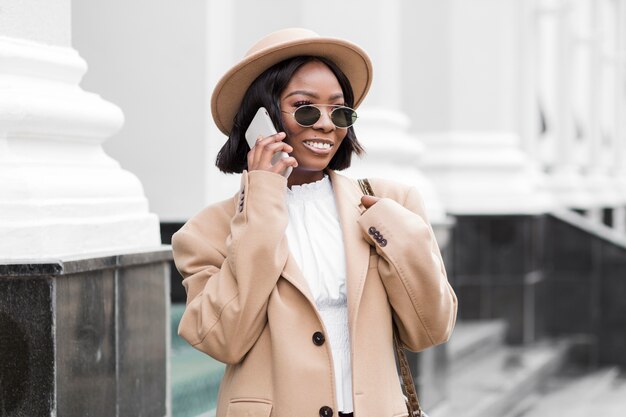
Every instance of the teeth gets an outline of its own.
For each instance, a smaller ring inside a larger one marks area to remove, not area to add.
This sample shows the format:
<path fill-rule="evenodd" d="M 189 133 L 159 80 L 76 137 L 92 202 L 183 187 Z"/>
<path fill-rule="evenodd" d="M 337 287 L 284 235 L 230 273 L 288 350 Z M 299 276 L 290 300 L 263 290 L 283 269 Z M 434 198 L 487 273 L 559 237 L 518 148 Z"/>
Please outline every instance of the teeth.
<path fill-rule="evenodd" d="M 322 149 L 328 149 L 332 146 L 331 145 L 327 143 L 308 141 L 306 141 L 305 144 L 312 147 Z"/>

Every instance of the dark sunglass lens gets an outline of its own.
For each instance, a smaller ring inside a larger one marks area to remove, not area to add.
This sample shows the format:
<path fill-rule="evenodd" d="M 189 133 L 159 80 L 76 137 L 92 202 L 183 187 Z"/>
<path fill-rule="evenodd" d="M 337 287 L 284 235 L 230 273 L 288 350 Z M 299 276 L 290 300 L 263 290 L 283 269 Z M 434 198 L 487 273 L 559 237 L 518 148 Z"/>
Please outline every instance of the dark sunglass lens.
<path fill-rule="evenodd" d="M 346 128 L 354 124 L 357 118 L 356 112 L 349 108 L 341 107 L 334 110 L 331 115 L 333 123 L 338 127 Z"/>
<path fill-rule="evenodd" d="M 303 126 L 311 126 L 315 124 L 319 119 L 321 115 L 320 110 L 317 108 L 309 105 L 305 105 L 300 107 L 295 111 L 294 116 L 297 123 Z"/>

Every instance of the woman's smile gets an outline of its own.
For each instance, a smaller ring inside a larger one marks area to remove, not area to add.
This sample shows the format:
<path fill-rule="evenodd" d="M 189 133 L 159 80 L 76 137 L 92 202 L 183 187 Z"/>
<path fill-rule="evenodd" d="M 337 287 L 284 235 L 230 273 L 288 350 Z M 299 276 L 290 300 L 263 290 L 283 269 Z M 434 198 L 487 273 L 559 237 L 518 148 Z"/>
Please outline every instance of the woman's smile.
<path fill-rule="evenodd" d="M 331 140 L 319 139 L 315 138 L 315 139 L 306 140 L 302 142 L 304 146 L 306 146 L 309 150 L 315 154 L 320 155 L 326 155 L 330 154 L 333 150 L 334 145 Z"/>
<path fill-rule="evenodd" d="M 323 178 L 324 172 L 347 134 L 347 128 L 338 128 L 331 119 L 330 114 L 333 108 L 345 105 L 344 96 L 341 86 L 333 72 L 323 63 L 319 61 L 312 61 L 305 64 L 296 71 L 280 97 L 280 106 L 283 113 L 283 126 L 287 136 L 285 140 L 293 149 L 291 155 L 297 160 L 298 165 L 291 174 L 288 180 L 288 185 L 298 185 L 317 181 Z M 311 126 L 301 126 L 296 120 L 293 114 L 299 107 L 307 105 L 321 105 L 320 117 Z"/>

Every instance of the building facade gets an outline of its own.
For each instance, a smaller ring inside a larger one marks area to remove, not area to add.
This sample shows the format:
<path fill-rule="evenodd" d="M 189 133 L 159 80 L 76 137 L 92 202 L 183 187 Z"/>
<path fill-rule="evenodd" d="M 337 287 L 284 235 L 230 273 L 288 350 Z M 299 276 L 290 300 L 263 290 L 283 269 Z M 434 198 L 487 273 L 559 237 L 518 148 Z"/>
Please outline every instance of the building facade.
<path fill-rule="evenodd" d="M 188 1 L 56 0 L 47 2 L 0 0 L 0 237 L 0 277 L 0 295 L 7 312 L 16 276 L 32 283 L 24 265 L 58 265 L 34 268 L 44 288 L 67 288 L 69 294 L 88 294 L 59 284 L 67 274 L 91 271 L 88 261 L 72 268 L 71 259 L 108 259 L 115 267 L 99 262 L 96 271 L 146 264 L 155 270 L 168 259 L 159 245 L 189 218 L 206 205 L 232 196 L 238 189 L 238 176 L 220 174 L 213 164 L 225 138 L 212 123 L 209 102 L 216 81 L 262 35 L 285 27 L 304 26 L 326 36 L 346 37 L 370 52 L 374 65 L 374 84 L 361 108 L 356 131 L 368 154 L 345 173 L 355 177 L 387 177 L 417 186 L 423 194 L 431 222 L 435 225 L 460 302 L 460 320 L 504 320 L 506 342 L 523 345 L 564 335 L 584 334 L 587 358 L 599 362 L 626 364 L 620 350 L 626 343 L 623 336 L 624 254 L 626 246 L 626 0 L 360 0 L 303 2 L 283 0 Z M 445 370 L 451 354 L 444 348 L 413 358 L 430 410 L 439 407 L 441 417 L 454 395 Z M 118 300 L 93 311 L 103 323 L 115 322 Z M 123 274 L 117 272 L 91 288 L 114 288 Z M 184 299 L 178 277 L 172 281 L 172 301 Z M 152 394 L 162 391 L 168 374 L 164 369 Z M 172 413 L 169 396 L 156 413 Z M 78 392 L 67 384 L 54 392 Z M 124 404 L 114 382 L 109 390 Z M 148 258 L 121 255 L 151 252 Z M 162 300 L 162 314 L 170 314 L 166 301 Z M 576 311 L 575 325 L 564 319 Z M 156 291 L 169 291 L 169 284 L 161 284 Z M 116 373 L 111 381 L 123 381 L 124 375 Z M 117 339 L 108 339 L 113 350 Z"/>

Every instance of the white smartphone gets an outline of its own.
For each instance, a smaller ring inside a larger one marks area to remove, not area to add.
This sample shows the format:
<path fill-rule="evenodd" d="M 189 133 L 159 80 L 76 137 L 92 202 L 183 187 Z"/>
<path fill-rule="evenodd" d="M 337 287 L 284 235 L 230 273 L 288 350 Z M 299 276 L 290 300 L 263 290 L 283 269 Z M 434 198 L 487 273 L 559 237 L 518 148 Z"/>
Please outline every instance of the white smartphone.
<path fill-rule="evenodd" d="M 256 145 L 256 141 L 259 136 L 266 137 L 276 134 L 277 132 L 267 111 L 264 107 L 260 107 L 254 117 L 250 125 L 245 133 L 245 138 L 251 149 Z M 276 164 L 280 159 L 290 157 L 287 153 L 283 151 L 274 153 L 271 161 L 272 165 Z M 287 178 L 291 173 L 293 168 L 289 165 L 286 170 L 281 173 Z"/>

